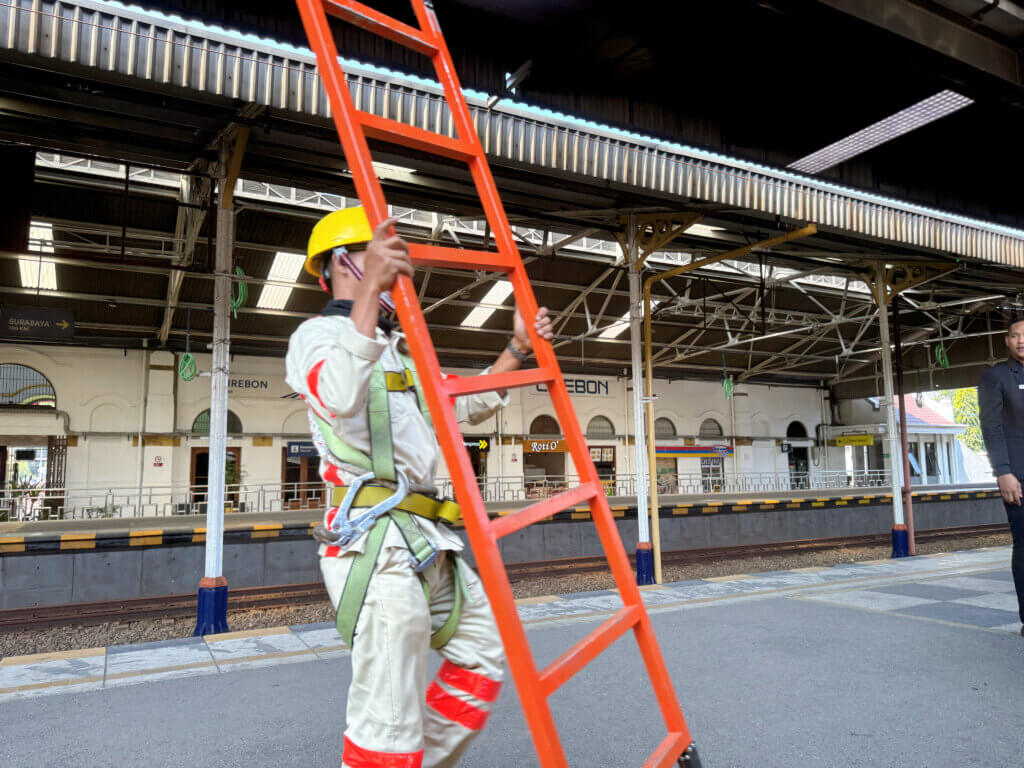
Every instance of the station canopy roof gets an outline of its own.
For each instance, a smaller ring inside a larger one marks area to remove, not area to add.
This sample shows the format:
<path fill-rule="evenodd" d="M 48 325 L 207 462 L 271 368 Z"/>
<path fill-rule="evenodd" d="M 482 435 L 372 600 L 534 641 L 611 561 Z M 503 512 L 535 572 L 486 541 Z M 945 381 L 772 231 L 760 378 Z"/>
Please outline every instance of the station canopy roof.
<path fill-rule="evenodd" d="M 907 45 L 871 23 L 813 3 L 608 4 L 584 1 L 547 5 L 437 2 L 464 83 L 482 93 L 471 97 L 485 141 L 539 301 L 557 316 L 559 355 L 566 371 L 622 375 L 629 367 L 628 290 L 621 245 L 631 216 L 651 239 L 667 227 L 677 234 L 647 258 L 645 276 L 819 223 L 817 233 L 660 282 L 654 289 L 654 350 L 657 376 L 720 379 L 725 371 L 742 382 L 830 385 L 843 397 L 879 391 L 879 317 L 864 279 L 873 265 L 888 265 L 893 281 L 909 280 L 901 311 L 908 391 L 974 384 L 980 367 L 1002 356 L 1002 322 L 1021 291 L 1020 185 L 1009 135 L 1020 125 L 1012 84 L 955 59 L 929 69 L 934 51 L 899 60 Z M 111 66 L 99 67 L 71 48 L 63 58 L 16 40 L 0 59 L 6 110 L 0 140 L 36 150 L 30 250 L 0 254 L 2 302 L 68 308 L 76 318 L 76 344 L 184 348 L 187 330 L 194 350 L 209 341 L 213 292 L 209 178 L 216 140 L 229 126 L 248 126 L 250 137 L 236 194 L 236 263 L 249 279 L 249 300 L 231 323 L 234 352 L 281 355 L 297 322 L 318 312 L 325 295 L 296 265 L 313 222 L 328 210 L 357 203 L 330 122 L 290 86 L 281 98 L 244 99 L 193 81 L 195 71 L 160 82 L 152 60 L 144 76 L 108 42 Z M 405 236 L 420 241 L 484 248 L 486 229 L 463 170 L 377 145 L 378 170 Z M 482 367 L 507 343 L 512 306 L 496 275 L 420 269 L 416 282 L 444 365 Z M 151 28 L 191 36 L 178 46 L 201 65 L 218 33 L 198 19 L 273 40 L 235 42 L 254 58 L 282 43 L 302 44 L 297 16 L 288 2 L 238 4 L 166 2 L 147 6 L 186 15 Z M 818 173 L 789 173 L 784 168 L 841 138 L 955 84 L 972 103 L 905 135 Z M 358 31 L 338 31 L 350 55 L 378 68 L 355 71 L 368 90 L 429 102 L 429 86 L 401 74 L 423 72 L 389 46 L 373 45 Z M 599 142 L 605 155 L 575 161 L 568 139 Z M 541 158 L 528 136 L 500 131 L 528 124 L 536 145 L 562 148 Z M 848 60 L 843 55 L 873 39 L 878 56 Z M 516 93 L 505 91 L 503 80 L 532 61 Z M 138 12 L 124 8 L 105 20 L 112 24 Z M 530 112 L 526 102 L 564 114 Z M 718 185 L 732 173 L 744 186 Z"/>

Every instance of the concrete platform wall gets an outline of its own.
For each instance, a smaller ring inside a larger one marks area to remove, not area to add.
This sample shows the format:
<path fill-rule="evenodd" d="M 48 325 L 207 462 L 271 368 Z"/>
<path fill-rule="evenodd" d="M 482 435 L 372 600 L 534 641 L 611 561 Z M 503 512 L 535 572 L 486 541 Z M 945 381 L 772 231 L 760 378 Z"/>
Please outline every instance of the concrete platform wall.
<path fill-rule="evenodd" d="M 0 557 L 0 609 L 187 593 L 195 591 L 202 573 L 205 552 L 201 544 L 116 551 L 85 551 Z M 665 516 L 661 522 L 662 544 L 666 551 L 879 533 L 891 530 L 891 507 L 880 503 L 844 507 Z M 225 544 L 224 573 L 233 588 L 313 582 L 320 578 L 314 540 L 269 540 Z M 556 522 L 533 526 L 501 539 L 498 545 L 507 564 L 596 555 L 603 553 L 595 527 L 590 522 Z M 1000 499 L 989 498 L 930 502 L 914 507 L 918 529 L 1005 522 L 1005 511 Z M 616 524 L 628 552 L 634 551 L 637 541 L 636 520 L 618 519 Z M 474 562 L 467 546 L 467 560 Z"/>

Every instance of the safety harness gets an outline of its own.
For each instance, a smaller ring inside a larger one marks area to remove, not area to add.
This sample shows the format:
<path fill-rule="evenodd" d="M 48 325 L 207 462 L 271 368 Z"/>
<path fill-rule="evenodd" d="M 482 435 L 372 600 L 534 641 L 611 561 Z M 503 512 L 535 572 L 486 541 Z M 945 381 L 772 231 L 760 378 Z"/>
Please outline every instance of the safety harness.
<path fill-rule="evenodd" d="M 431 594 L 423 572 L 437 560 L 439 549 L 422 531 L 415 518 L 454 523 L 460 518 L 457 503 L 409 492 L 406 477 L 396 469 L 391 426 L 389 394 L 414 389 L 417 393 L 420 410 L 428 425 L 433 426 L 412 359 L 403 355 L 404 370 L 400 372 L 385 371 L 380 362 L 375 366 L 369 381 L 368 414 L 371 450 L 369 456 L 347 444 L 335 433 L 330 424 L 311 409 L 312 417 L 328 450 L 340 461 L 367 471 L 346 487 L 336 486 L 332 494 L 332 506 L 337 508 L 332 519 L 325 515 L 324 534 L 329 545 L 345 547 L 366 533 L 365 551 L 355 554 L 338 606 L 336 621 L 338 632 L 347 646 L 352 647 L 357 623 L 389 526 L 395 524 L 404 539 L 428 602 Z M 456 632 L 466 594 L 464 581 L 457 558 L 450 558 L 455 594 L 451 613 L 431 635 L 431 648 L 438 649 L 446 644 Z M 381 481 L 397 484 L 396 490 L 380 485 Z M 367 509 L 353 518 L 351 511 Z"/>

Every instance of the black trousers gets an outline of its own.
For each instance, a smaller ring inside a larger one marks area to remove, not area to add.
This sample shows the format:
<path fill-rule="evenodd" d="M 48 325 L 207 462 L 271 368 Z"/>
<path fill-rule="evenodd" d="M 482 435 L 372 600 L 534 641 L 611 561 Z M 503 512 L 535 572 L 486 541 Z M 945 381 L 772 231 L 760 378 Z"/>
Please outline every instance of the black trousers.
<path fill-rule="evenodd" d="M 1022 622 L 1024 622 L 1024 505 L 1011 505 L 1004 502 L 1011 531 L 1013 544 L 1012 561 L 1012 570 L 1018 601 L 1019 615 Z"/>

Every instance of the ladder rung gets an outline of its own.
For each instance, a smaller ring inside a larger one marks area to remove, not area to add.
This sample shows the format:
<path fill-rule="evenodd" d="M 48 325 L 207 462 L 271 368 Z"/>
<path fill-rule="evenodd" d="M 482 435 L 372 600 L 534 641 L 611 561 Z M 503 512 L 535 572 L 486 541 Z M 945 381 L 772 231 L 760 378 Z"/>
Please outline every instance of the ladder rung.
<path fill-rule="evenodd" d="M 536 503 L 512 514 L 501 517 L 491 524 L 491 530 L 497 539 L 510 534 L 552 515 L 570 508 L 582 502 L 588 501 L 596 496 L 599 491 L 593 484 L 588 483 Z"/>
<path fill-rule="evenodd" d="M 674 768 L 680 756 L 690 746 L 690 738 L 688 734 L 670 732 L 656 748 L 644 763 L 642 768 Z"/>
<path fill-rule="evenodd" d="M 396 121 L 363 112 L 358 112 L 365 134 L 370 138 L 386 141 L 427 153 L 430 153 L 467 163 L 479 155 L 469 145 L 462 141 Z"/>
<path fill-rule="evenodd" d="M 432 57 L 438 52 L 438 46 L 431 38 L 420 30 L 398 21 L 355 0 L 322 0 L 327 13 L 384 38 L 404 46 L 424 55 Z"/>
<path fill-rule="evenodd" d="M 467 250 L 441 246 L 410 243 L 409 248 L 411 257 L 414 263 L 421 266 L 453 267 L 460 269 L 511 272 L 518 266 L 519 260 L 516 254 L 508 255 L 499 252 Z"/>
<path fill-rule="evenodd" d="M 543 696 L 549 696 L 638 622 L 642 616 L 643 608 L 642 603 L 623 607 L 611 618 L 602 623 L 599 627 L 546 668 L 539 678 L 539 684 Z"/>
<path fill-rule="evenodd" d="M 451 397 L 501 390 L 505 390 L 553 381 L 554 377 L 550 371 L 544 368 L 536 368 L 505 373 L 480 375 L 448 380 L 442 383 L 447 394 Z"/>

